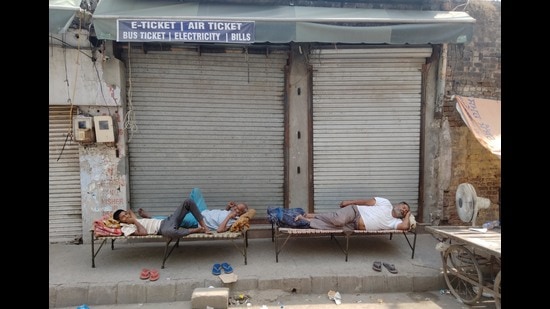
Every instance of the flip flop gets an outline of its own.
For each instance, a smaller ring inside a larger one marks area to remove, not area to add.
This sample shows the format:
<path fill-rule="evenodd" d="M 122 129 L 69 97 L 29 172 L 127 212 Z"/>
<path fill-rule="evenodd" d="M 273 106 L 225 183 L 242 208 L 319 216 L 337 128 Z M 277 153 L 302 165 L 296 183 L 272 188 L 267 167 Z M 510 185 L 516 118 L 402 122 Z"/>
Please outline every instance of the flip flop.
<path fill-rule="evenodd" d="M 143 268 L 141 271 L 140 275 L 140 279 L 145 280 L 149 279 L 150 277 L 150 273 L 149 269 Z"/>
<path fill-rule="evenodd" d="M 397 274 L 398 272 L 395 267 L 394 264 L 390 264 L 385 262 L 383 264 L 387 269 L 390 273 Z"/>
<path fill-rule="evenodd" d="M 373 264 L 372 269 L 378 272 L 380 272 L 382 270 L 381 267 L 381 262 L 379 261 L 375 261 Z"/>
<path fill-rule="evenodd" d="M 229 274 L 233 272 L 233 270 L 231 266 L 227 263 L 226 264 L 225 262 L 221 264 L 221 266 L 226 274 Z"/>
<path fill-rule="evenodd" d="M 217 263 L 213 265 L 212 272 L 213 275 L 220 275 L 221 273 L 221 265 L 218 263 Z"/>
<path fill-rule="evenodd" d="M 160 277 L 159 273 L 158 271 L 153 269 L 153 270 L 150 271 L 150 276 L 149 280 L 151 281 L 155 281 L 159 279 Z"/>

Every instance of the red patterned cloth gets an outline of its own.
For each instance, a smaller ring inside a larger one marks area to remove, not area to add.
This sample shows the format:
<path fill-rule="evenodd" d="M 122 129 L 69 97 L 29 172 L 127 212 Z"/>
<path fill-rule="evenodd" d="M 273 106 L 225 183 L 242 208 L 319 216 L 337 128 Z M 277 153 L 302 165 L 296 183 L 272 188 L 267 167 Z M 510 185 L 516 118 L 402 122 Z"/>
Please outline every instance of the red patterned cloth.
<path fill-rule="evenodd" d="M 112 218 L 112 214 L 108 213 L 101 218 L 94 221 L 93 224 L 94 234 L 98 236 L 122 236 L 122 231 L 118 222 Z"/>

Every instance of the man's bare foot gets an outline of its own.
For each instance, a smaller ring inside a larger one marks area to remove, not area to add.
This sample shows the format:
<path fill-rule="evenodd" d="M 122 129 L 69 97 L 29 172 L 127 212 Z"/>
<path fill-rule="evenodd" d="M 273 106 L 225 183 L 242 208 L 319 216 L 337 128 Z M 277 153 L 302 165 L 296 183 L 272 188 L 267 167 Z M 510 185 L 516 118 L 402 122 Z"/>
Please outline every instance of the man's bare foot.
<path fill-rule="evenodd" d="M 143 218 L 151 218 L 151 217 L 146 211 L 141 208 L 138 209 L 138 214 Z"/>
<path fill-rule="evenodd" d="M 203 229 L 202 233 L 210 234 L 211 232 L 209 228 L 207 226 L 204 220 L 205 219 L 203 219 L 199 221 L 199 227 L 197 227 Z"/>
<path fill-rule="evenodd" d="M 199 227 L 195 228 L 190 228 L 188 229 L 191 234 L 194 233 L 207 233 L 211 232 L 209 230 L 204 228 L 205 227 Z"/>
<path fill-rule="evenodd" d="M 307 215 L 307 213 L 305 216 L 301 215 L 296 216 L 296 219 L 295 217 L 294 221 L 298 221 L 303 220 L 309 221 Z"/>
<path fill-rule="evenodd" d="M 201 232 L 200 229 L 201 228 L 189 228 L 188 230 L 190 234 L 197 233 Z"/>
<path fill-rule="evenodd" d="M 309 222 L 310 220 L 311 219 L 315 217 L 315 215 L 313 214 L 305 213 L 305 215 L 301 215 L 295 216 L 297 217 L 293 220 L 296 221 L 304 220 Z"/>
<path fill-rule="evenodd" d="M 211 232 L 208 228 L 200 226 L 194 229 L 195 231 L 196 229 L 196 233 L 202 233 L 211 234 Z"/>

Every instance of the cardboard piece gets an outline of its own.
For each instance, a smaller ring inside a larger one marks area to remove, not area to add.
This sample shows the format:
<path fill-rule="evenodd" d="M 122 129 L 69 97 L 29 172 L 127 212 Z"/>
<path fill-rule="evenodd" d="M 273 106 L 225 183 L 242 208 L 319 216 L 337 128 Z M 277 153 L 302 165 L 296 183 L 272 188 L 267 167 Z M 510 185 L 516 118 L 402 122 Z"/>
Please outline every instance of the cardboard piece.
<path fill-rule="evenodd" d="M 222 281 L 224 283 L 232 283 L 237 281 L 238 277 L 235 273 L 232 273 L 228 274 L 223 274 L 219 275 L 219 277 Z"/>

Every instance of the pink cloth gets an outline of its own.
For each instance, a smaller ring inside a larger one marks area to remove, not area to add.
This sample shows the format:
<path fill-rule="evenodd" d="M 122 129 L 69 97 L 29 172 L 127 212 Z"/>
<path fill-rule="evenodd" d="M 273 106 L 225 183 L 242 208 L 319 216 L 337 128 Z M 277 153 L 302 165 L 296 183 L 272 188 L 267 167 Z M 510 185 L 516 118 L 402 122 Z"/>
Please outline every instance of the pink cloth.
<path fill-rule="evenodd" d="M 107 214 L 102 217 L 103 218 L 98 219 L 93 222 L 94 234 L 98 236 L 120 236 L 122 235 L 122 231 L 120 227 L 115 227 L 112 222 L 112 214 Z"/>
<path fill-rule="evenodd" d="M 482 145 L 500 158 L 501 158 L 501 100 L 496 100 L 482 99 L 470 97 L 455 96 L 457 102 L 456 107 L 463 120 L 474 135 Z"/>

